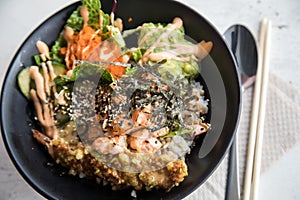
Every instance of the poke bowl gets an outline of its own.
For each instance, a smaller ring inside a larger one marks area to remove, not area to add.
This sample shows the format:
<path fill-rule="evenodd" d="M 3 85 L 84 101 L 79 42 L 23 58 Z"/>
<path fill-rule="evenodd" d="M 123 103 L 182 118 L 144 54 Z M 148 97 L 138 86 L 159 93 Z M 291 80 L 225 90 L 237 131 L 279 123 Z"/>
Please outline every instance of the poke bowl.
<path fill-rule="evenodd" d="M 240 82 L 235 61 L 222 36 L 210 22 L 191 8 L 177 1 L 165 0 L 131 0 L 114 2 L 106 0 L 98 1 L 87 0 L 69 5 L 48 18 L 27 37 L 12 60 L 6 74 L 1 93 L 1 126 L 4 143 L 12 161 L 25 180 L 36 190 L 48 199 L 80 199 L 85 198 L 100 199 L 182 199 L 202 185 L 216 169 L 224 157 L 232 142 L 238 122 L 241 108 Z M 95 97 L 99 100 L 100 110 L 93 110 L 92 116 L 97 115 L 101 128 L 101 133 L 95 131 L 94 119 L 82 125 L 83 117 L 90 104 L 95 107 L 94 102 L 86 102 Z M 110 115 L 102 111 L 119 112 L 129 108 L 130 112 L 127 117 L 122 119 L 122 124 L 130 118 L 131 125 L 127 129 L 115 121 L 119 116 L 113 118 L 109 124 Z M 108 46 L 112 48 L 107 55 L 113 55 L 118 48 L 118 59 L 94 59 L 97 53 Z M 98 2 L 101 7 L 97 14 L 97 26 L 101 27 L 101 33 L 91 24 L 92 13 L 91 2 Z M 79 48 L 80 37 L 84 38 L 84 33 L 93 30 L 88 44 L 83 44 L 80 54 L 71 49 Z M 76 135 L 65 143 L 67 136 L 56 136 L 67 129 L 67 125 L 76 131 Z M 96 73 L 97 86 L 84 93 L 82 86 L 93 82 Z M 189 146 L 179 155 L 176 141 L 183 139 L 189 142 L 179 146 Z M 59 64 L 55 59 L 54 50 L 59 45 L 59 53 L 65 58 Z M 56 100 L 52 103 L 43 97 L 47 96 L 46 71 L 50 84 L 48 97 Z M 201 102 L 200 107 L 188 107 L 195 98 Z M 115 104 L 105 104 L 108 97 L 102 94 L 109 94 L 110 99 L 116 98 Z M 52 74 L 58 74 L 62 65 L 62 76 L 55 75 L 51 81 L 51 66 L 55 70 Z M 50 109 L 63 111 L 52 118 Z M 27 74 L 31 78 L 24 89 L 23 81 Z M 135 138 L 138 133 L 147 137 L 141 141 Z M 150 121 L 163 116 L 169 121 Z M 191 120 L 182 113 L 199 116 Z M 158 154 L 150 154 L 163 147 L 167 147 Z M 65 118 L 69 105 L 73 112 Z M 88 46 L 91 50 L 88 57 L 84 57 L 83 52 L 89 52 Z M 171 33 L 167 40 L 161 40 L 167 33 Z M 72 16 L 76 15 L 81 17 L 79 23 Z M 132 37 L 139 45 L 131 45 Z M 70 89 L 73 93 L 71 98 L 66 94 Z M 200 96 L 193 96 L 196 87 Z M 62 94 L 66 103 L 59 103 Z M 91 48 L 99 39 L 102 43 Z M 82 25 L 77 31 L 76 22 Z M 53 85 L 52 80 L 55 86 L 55 91 L 52 95 Z M 157 110 L 155 105 L 166 110 Z M 26 74 L 20 79 L 21 71 Z M 90 72 L 90 66 L 97 68 Z M 170 145 L 174 140 L 176 148 Z M 201 49 L 191 50 L 201 45 Z M 121 110 L 111 111 L 122 106 Z M 157 45 L 158 40 L 165 41 Z M 59 37 L 64 41 L 59 44 Z M 197 121 L 197 126 L 190 121 Z M 186 47 L 182 54 L 182 46 Z M 121 156 L 124 163 L 120 164 Z M 90 11 L 85 16 L 84 11 Z M 70 23 L 70 17 L 75 21 Z M 123 146 L 118 146 L 121 140 Z M 173 158 L 175 150 L 177 157 Z M 130 152 L 124 155 L 125 150 Z M 71 33 L 69 28 L 73 25 Z"/>

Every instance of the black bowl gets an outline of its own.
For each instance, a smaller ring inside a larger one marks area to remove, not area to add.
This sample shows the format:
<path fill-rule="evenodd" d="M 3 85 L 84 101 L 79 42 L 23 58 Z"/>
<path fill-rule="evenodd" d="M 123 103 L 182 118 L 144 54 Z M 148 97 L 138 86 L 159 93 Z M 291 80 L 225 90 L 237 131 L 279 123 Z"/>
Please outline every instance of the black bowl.
<path fill-rule="evenodd" d="M 218 31 L 205 19 L 199 14 L 190 8 L 178 2 L 170 0 L 119 0 L 116 15 L 123 19 L 125 29 L 133 28 L 145 22 L 171 22 L 174 17 L 181 17 L 184 22 L 185 31 L 187 35 L 197 41 L 205 40 L 212 41 L 214 45 L 211 55 L 202 61 L 201 80 L 210 99 L 210 112 L 209 117 L 212 128 L 208 133 L 197 139 L 195 147 L 186 159 L 190 175 L 177 187 L 168 192 L 160 190 L 150 191 L 139 191 L 137 195 L 139 199 L 181 199 L 188 195 L 204 182 L 211 175 L 223 158 L 231 144 L 236 129 L 241 107 L 240 88 L 237 70 L 233 57 Z M 9 66 L 2 89 L 1 100 L 1 119 L 3 139 L 8 152 L 17 169 L 31 186 L 48 199 L 121 199 L 131 199 L 131 190 L 113 191 L 108 187 L 101 186 L 93 181 L 82 179 L 65 174 L 65 169 L 55 164 L 51 158 L 33 138 L 31 132 L 32 126 L 35 126 L 32 117 L 32 105 L 23 97 L 18 88 L 16 80 L 17 75 L 21 68 L 32 64 L 32 56 L 38 53 L 35 46 L 36 40 L 42 40 L 49 44 L 53 44 L 70 14 L 81 3 L 75 3 L 58 12 L 48 19 L 32 32 L 19 49 Z M 102 0 L 102 8 L 105 12 L 110 13 L 113 1 Z M 132 21 L 128 22 L 130 17 Z"/>

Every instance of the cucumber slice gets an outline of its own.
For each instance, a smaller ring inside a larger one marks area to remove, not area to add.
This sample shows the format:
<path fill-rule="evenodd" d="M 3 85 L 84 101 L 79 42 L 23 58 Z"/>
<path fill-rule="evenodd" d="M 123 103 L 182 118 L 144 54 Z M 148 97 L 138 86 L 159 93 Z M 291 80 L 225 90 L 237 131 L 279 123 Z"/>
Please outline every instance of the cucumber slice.
<path fill-rule="evenodd" d="M 29 71 L 29 67 L 27 67 L 23 69 L 19 72 L 18 77 L 18 85 L 22 93 L 25 97 L 29 99 L 30 97 L 29 93 L 30 89 L 30 83 L 31 81 Z"/>
<path fill-rule="evenodd" d="M 31 84 L 31 80 L 29 72 L 29 67 L 22 69 L 18 74 L 17 82 L 18 80 L 18 85 L 22 93 L 25 97 L 29 99 L 30 97 L 29 93 Z M 67 71 L 65 66 L 62 64 L 57 63 L 53 63 L 53 69 L 55 74 L 58 75 L 62 75 L 66 74 Z"/>
<path fill-rule="evenodd" d="M 66 67 L 65 66 L 65 65 L 58 63 L 54 63 L 52 64 L 54 72 L 56 75 L 65 75 L 67 71 Z"/>

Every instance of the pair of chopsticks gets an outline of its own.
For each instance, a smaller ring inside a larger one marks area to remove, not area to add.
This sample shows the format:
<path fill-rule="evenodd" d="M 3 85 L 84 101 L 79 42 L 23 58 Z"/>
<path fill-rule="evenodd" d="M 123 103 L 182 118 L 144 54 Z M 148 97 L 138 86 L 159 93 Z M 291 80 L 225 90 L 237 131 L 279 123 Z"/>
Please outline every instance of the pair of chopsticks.
<path fill-rule="evenodd" d="M 269 72 L 269 51 L 270 41 L 271 23 L 268 19 L 263 19 L 261 23 L 260 29 L 258 51 L 259 49 L 259 59 L 254 90 L 251 117 L 249 139 L 247 156 L 246 165 L 246 170 L 244 183 L 243 200 L 256 200 L 258 195 L 258 191 L 259 185 L 261 163 L 262 147 L 264 127 L 265 115 L 266 107 L 267 91 Z"/>

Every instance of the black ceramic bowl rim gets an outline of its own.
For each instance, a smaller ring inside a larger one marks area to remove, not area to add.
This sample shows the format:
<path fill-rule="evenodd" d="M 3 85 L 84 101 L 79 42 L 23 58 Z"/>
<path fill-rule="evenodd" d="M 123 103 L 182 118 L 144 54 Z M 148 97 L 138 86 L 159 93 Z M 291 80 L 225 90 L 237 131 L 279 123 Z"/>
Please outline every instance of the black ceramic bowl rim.
<path fill-rule="evenodd" d="M 119 0 L 116 15 L 126 19 L 132 18 L 134 23 L 124 20 L 124 27 L 133 28 L 137 19 L 140 23 L 148 22 L 151 17 L 151 22 L 160 22 L 162 17 L 165 22 L 171 22 L 174 17 L 179 16 L 183 19 L 187 35 L 193 38 L 213 41 L 214 45 L 211 56 L 216 66 L 212 66 L 212 60 L 205 59 L 201 73 L 211 98 L 211 120 L 212 128 L 201 140 L 202 145 L 197 145 L 186 159 L 190 175 L 177 187 L 166 193 L 160 190 L 148 192 L 142 191 L 137 193 L 141 199 L 181 199 L 188 195 L 201 185 L 215 170 L 223 159 L 231 144 L 239 121 L 241 102 L 241 95 L 240 82 L 234 57 L 226 45 L 221 35 L 213 25 L 194 10 L 179 2 L 168 0 L 126 0 L 126 4 Z M 32 120 L 27 100 L 22 96 L 18 89 L 16 79 L 17 72 L 25 65 L 32 63 L 31 56 L 36 54 L 35 42 L 40 39 L 48 43 L 52 43 L 62 28 L 53 30 L 48 28 L 54 19 L 60 18 L 57 26 L 61 26 L 68 16 L 80 3 L 76 2 L 57 12 L 46 20 L 31 33 L 21 46 L 11 62 L 6 73 L 1 92 L 1 128 L 3 140 L 10 157 L 18 171 L 31 186 L 48 199 L 80 199 L 89 195 L 89 199 L 96 199 L 100 197 L 106 199 L 115 199 L 119 198 L 130 199 L 131 190 L 117 191 L 112 191 L 107 187 L 100 186 L 93 181 L 81 179 L 63 174 L 66 170 L 54 164 L 50 157 L 32 137 L 29 124 Z M 113 1 L 102 0 L 102 9 L 109 14 Z M 140 14 L 134 13 L 140 6 L 144 7 Z M 150 9 L 156 6 L 170 9 Z M 195 29 L 194 22 L 199 24 Z M 134 5 L 133 8 L 127 5 Z M 138 18 L 134 16 L 142 15 Z M 43 37 L 44 33 L 48 37 Z"/>

